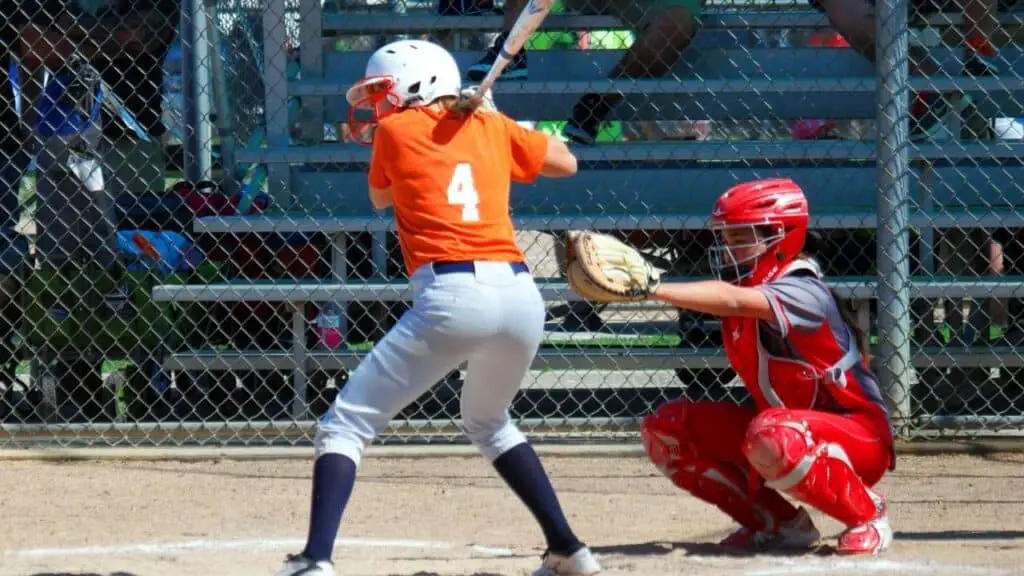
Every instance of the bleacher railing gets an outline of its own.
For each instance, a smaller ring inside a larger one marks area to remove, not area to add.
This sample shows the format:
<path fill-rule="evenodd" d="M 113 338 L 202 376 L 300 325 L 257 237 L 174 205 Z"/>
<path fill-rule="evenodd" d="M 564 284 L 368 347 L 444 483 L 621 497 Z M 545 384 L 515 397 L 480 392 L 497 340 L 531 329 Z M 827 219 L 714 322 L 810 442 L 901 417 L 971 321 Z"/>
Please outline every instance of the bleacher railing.
<path fill-rule="evenodd" d="M 1018 321 L 1024 299 L 1023 143 L 1018 16 L 1005 4 L 984 15 L 926 2 L 822 0 L 815 5 L 785 1 L 563 1 L 494 91 L 498 107 L 520 122 L 573 139 L 582 170 L 572 179 L 514 188 L 513 213 L 522 246 L 549 305 L 548 333 L 512 413 L 535 440 L 635 440 L 640 418 L 670 398 L 745 401 L 745 389 L 728 367 L 715 319 L 653 305 L 591 307 L 571 294 L 563 278 L 565 233 L 579 228 L 611 231 L 644 249 L 678 280 L 708 276 L 706 221 L 714 198 L 736 181 L 788 175 L 802 184 L 811 200 L 814 253 L 872 341 L 872 358 L 902 437 L 1019 435 L 1024 428 L 1024 334 Z M 5 218 L 0 285 L 0 446 L 86 445 L 307 444 L 323 412 L 354 368 L 408 305 L 392 219 L 368 206 L 365 170 L 370 150 L 347 141 L 344 91 L 376 47 L 399 37 L 432 38 L 452 50 L 466 74 L 482 61 L 507 17 L 486 3 L 342 0 L 220 0 L 212 5 L 191 1 L 146 13 L 76 2 L 59 15 L 37 10 L 9 20 L 4 49 L 16 72 L 17 100 L 5 92 L 0 203 Z M 454 372 L 396 416 L 384 442 L 458 441 L 460 373 Z"/>

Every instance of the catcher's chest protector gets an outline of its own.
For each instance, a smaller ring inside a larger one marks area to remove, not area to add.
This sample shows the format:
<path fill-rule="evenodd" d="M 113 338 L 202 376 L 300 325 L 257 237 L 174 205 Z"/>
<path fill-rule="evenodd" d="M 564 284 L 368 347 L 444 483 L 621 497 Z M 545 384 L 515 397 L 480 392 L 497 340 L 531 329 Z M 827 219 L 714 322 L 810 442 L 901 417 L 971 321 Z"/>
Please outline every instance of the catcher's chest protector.
<path fill-rule="evenodd" d="M 855 395 L 846 393 L 847 373 L 861 358 L 857 351 L 843 351 L 836 342 L 827 323 L 812 333 L 791 332 L 786 339 L 786 348 L 794 351 L 799 360 L 769 353 L 761 341 L 762 335 L 758 320 L 743 318 L 725 318 L 722 323 L 724 344 L 730 363 L 747 387 L 760 410 L 772 407 L 834 411 L 839 407 L 852 408 L 851 404 L 859 404 Z M 854 396 L 838 403 L 837 394 L 842 397 Z"/>

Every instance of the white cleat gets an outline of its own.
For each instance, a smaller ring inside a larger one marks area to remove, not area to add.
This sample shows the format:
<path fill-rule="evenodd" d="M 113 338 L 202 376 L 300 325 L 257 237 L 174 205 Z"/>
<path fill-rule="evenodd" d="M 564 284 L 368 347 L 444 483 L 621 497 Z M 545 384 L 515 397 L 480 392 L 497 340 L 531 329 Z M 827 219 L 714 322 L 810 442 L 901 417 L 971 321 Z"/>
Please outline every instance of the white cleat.
<path fill-rule="evenodd" d="M 568 557 L 548 552 L 544 554 L 542 566 L 533 572 L 531 576 L 588 576 L 597 574 L 601 571 L 601 567 L 591 552 L 588 547 L 584 547 Z"/>
<path fill-rule="evenodd" d="M 888 549 L 894 538 L 892 529 L 887 514 L 887 501 L 882 495 L 872 491 L 871 496 L 876 505 L 877 513 L 875 518 L 866 523 L 850 527 L 839 535 L 837 550 L 838 554 L 851 555 L 877 555 Z"/>
<path fill-rule="evenodd" d="M 334 576 L 333 566 L 330 562 L 324 561 L 314 562 L 300 555 L 289 555 L 286 559 L 284 567 L 278 572 L 276 576 Z"/>

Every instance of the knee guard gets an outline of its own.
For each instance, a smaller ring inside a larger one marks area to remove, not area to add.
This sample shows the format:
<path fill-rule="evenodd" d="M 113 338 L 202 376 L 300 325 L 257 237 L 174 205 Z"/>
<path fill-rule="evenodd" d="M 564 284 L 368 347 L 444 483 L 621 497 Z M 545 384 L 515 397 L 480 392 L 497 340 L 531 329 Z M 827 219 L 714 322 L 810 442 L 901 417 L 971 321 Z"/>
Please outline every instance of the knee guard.
<path fill-rule="evenodd" d="M 870 521 L 877 513 L 876 505 L 864 483 L 853 469 L 846 451 L 836 443 L 816 442 L 807 424 L 790 417 L 785 409 L 773 409 L 760 414 L 749 426 L 744 442 L 743 450 L 752 468 L 764 479 L 767 486 L 785 493 L 850 526 Z"/>
<path fill-rule="evenodd" d="M 754 491 L 749 489 L 747 470 L 735 463 L 714 461 L 700 455 L 690 440 L 686 428 L 686 412 L 694 406 L 687 401 L 679 400 L 664 405 L 643 421 L 641 432 L 644 447 L 655 466 L 678 487 L 696 497 L 715 506 L 743 526 L 756 531 L 769 529 L 776 524 L 776 518 L 790 516 L 790 510 L 776 510 L 779 506 L 766 491 Z M 784 507 L 786 502 L 780 498 Z"/>

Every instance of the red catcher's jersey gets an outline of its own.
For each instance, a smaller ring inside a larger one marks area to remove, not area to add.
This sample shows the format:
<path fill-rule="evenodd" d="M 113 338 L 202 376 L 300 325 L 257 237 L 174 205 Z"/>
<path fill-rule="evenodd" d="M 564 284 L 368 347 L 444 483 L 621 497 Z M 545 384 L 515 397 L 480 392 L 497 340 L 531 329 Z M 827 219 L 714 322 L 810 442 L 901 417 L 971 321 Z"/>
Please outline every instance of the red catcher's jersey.
<path fill-rule="evenodd" d="M 772 407 L 818 410 L 838 414 L 860 414 L 877 423 L 877 433 L 892 445 L 892 427 L 887 407 L 876 378 L 858 350 L 855 334 L 843 321 L 836 301 L 827 285 L 814 272 L 812 267 L 797 260 L 780 278 L 759 287 L 767 296 L 776 316 L 775 324 L 747 318 L 723 318 L 723 338 L 727 355 L 733 367 L 751 394 L 759 411 Z"/>

